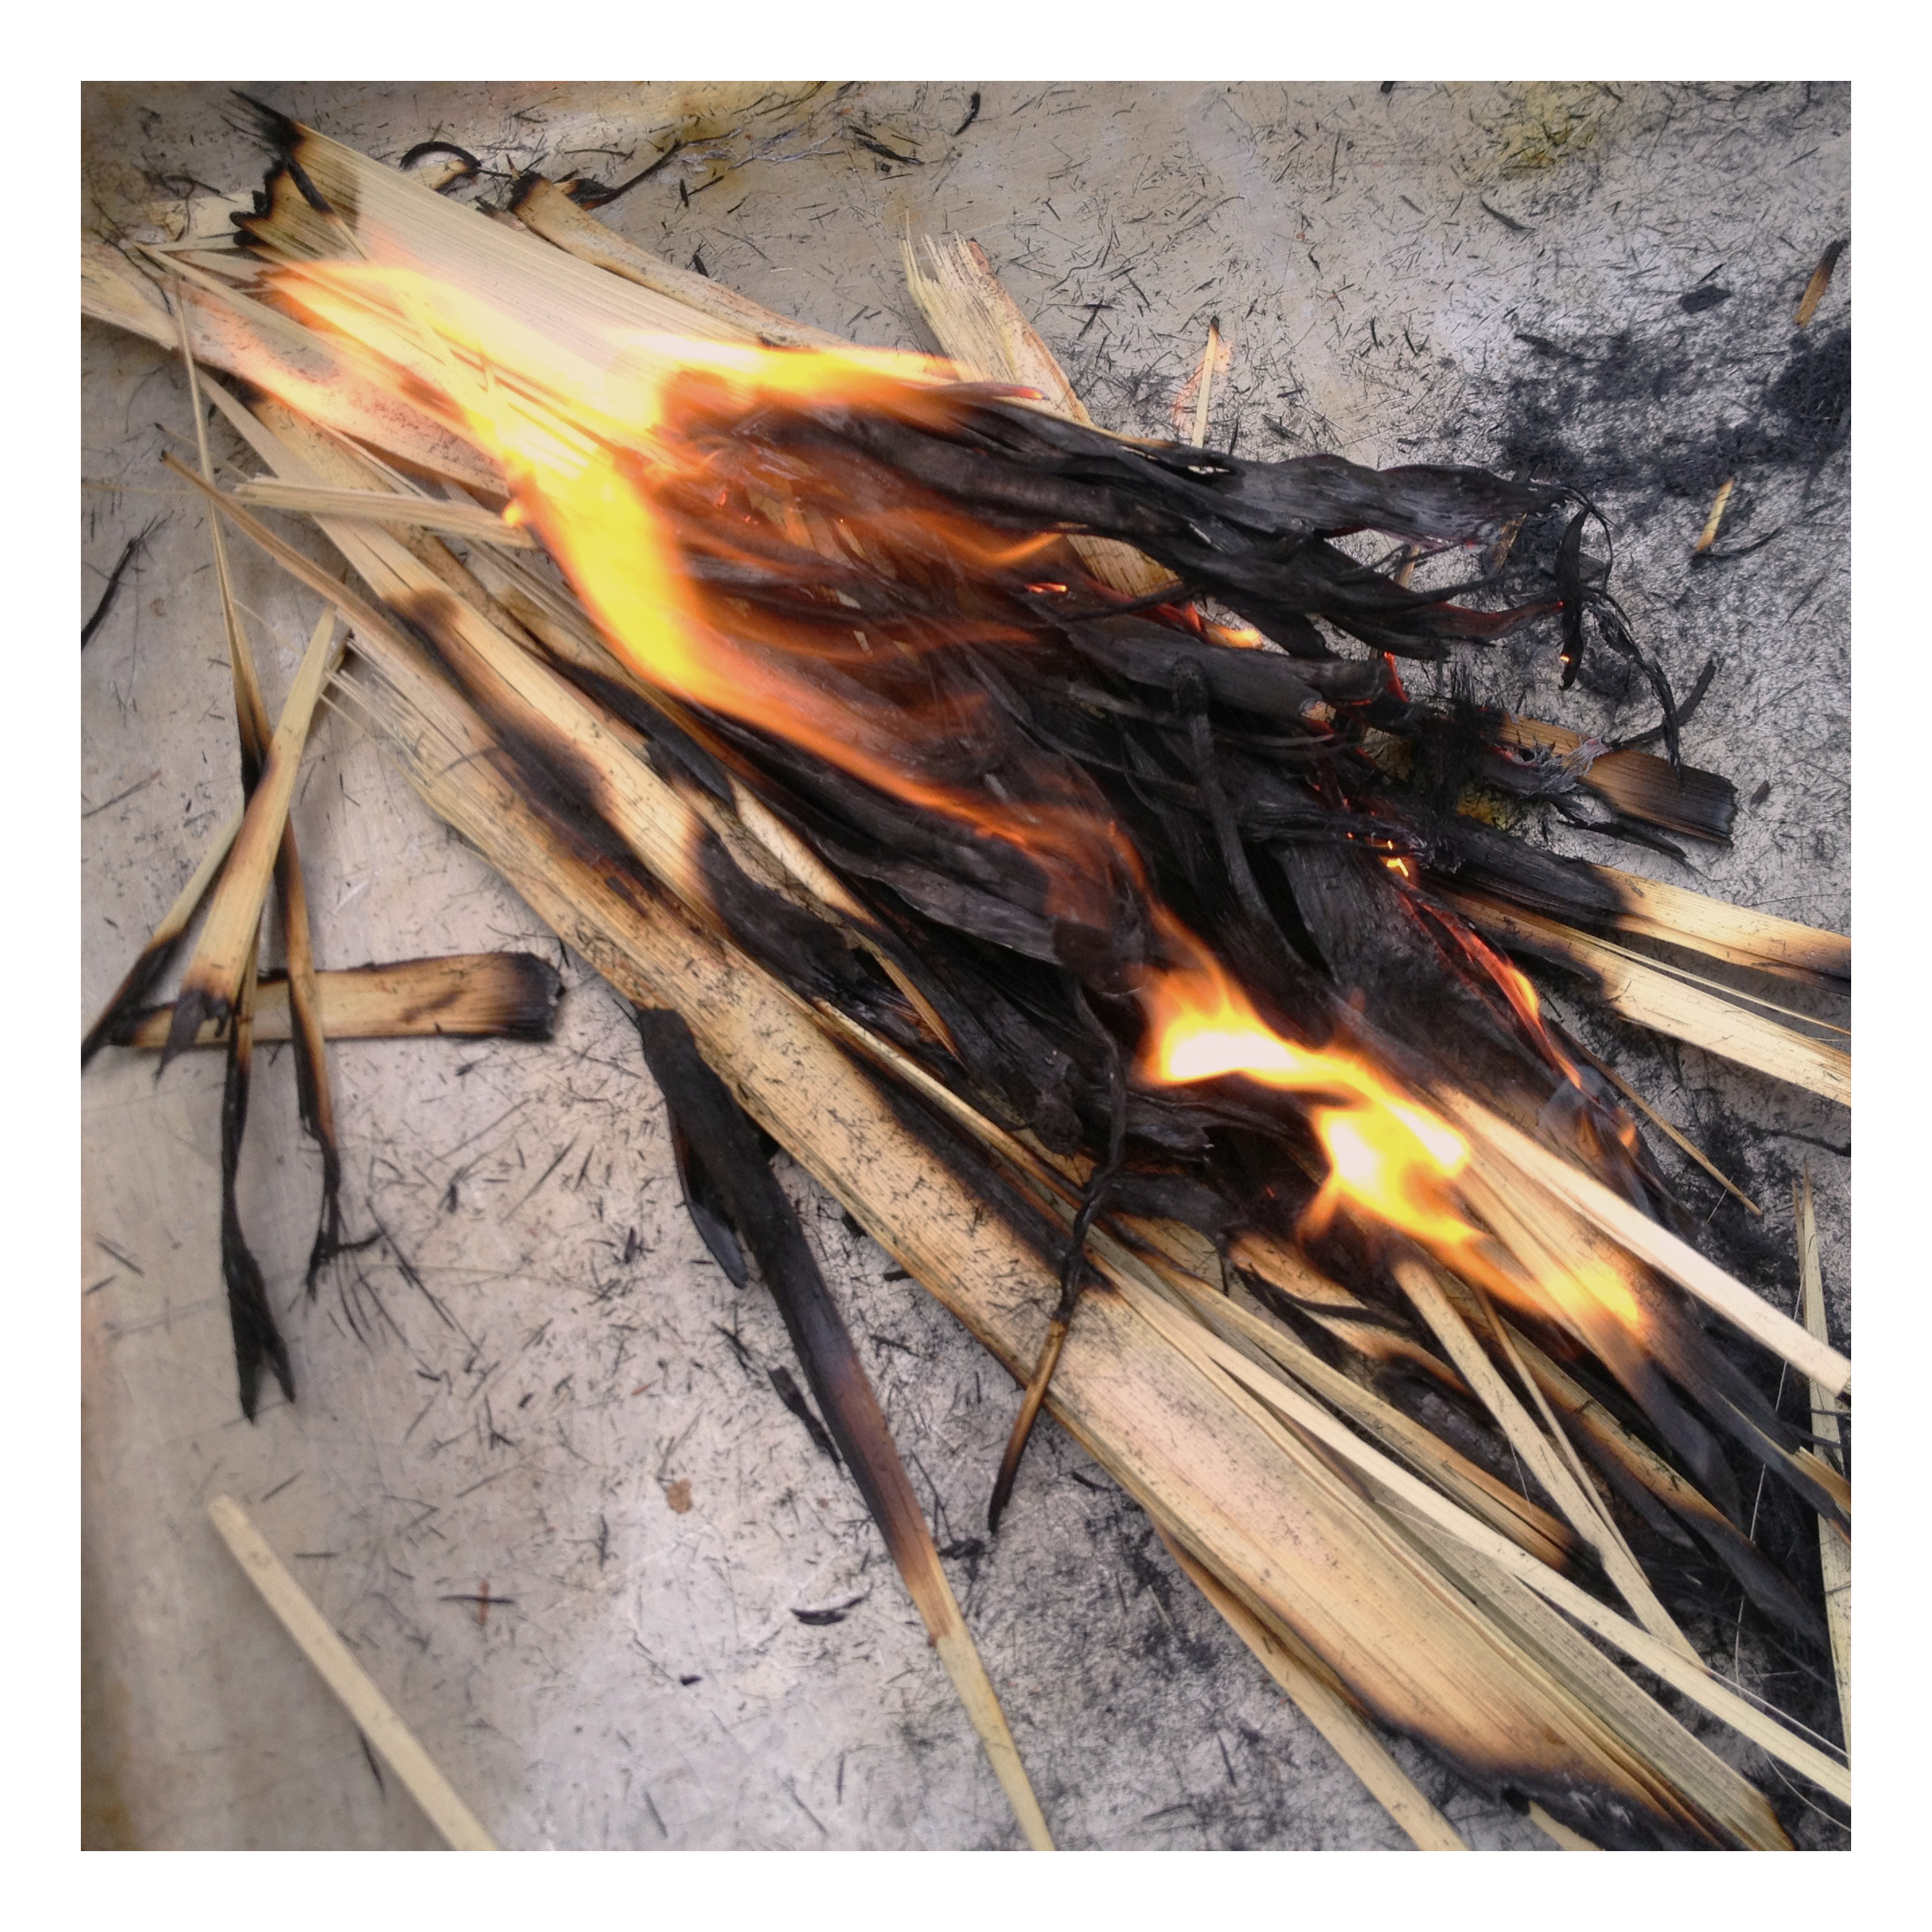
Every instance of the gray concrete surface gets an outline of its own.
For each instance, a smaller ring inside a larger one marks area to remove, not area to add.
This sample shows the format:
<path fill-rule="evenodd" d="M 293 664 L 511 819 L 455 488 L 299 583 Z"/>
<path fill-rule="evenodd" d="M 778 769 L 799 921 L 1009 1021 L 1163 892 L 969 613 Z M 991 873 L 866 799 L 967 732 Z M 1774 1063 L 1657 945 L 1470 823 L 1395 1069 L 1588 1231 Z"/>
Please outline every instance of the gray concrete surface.
<path fill-rule="evenodd" d="M 768 1388 L 788 1345 L 763 1293 L 730 1289 L 682 1214 L 657 1098 L 613 997 L 575 960 L 555 1044 L 348 1043 L 333 1050 L 353 1230 L 387 1234 L 307 1303 L 299 1287 L 317 1184 L 282 1052 L 264 1056 L 242 1197 L 294 1352 L 299 1400 L 239 1419 L 216 1253 L 218 1059 L 192 1055 L 167 1074 L 111 1049 L 86 1076 L 82 1274 L 87 1824 L 90 1842 L 158 1846 L 420 1846 L 431 1834 L 255 1600 L 200 1513 L 218 1489 L 239 1495 L 493 1832 L 518 1847 L 1002 1847 L 1017 1833 L 857 1499 Z M 263 85 L 275 103 L 385 158 L 432 135 L 463 142 L 501 175 L 531 164 L 621 180 L 676 137 L 687 146 L 607 215 L 628 236 L 808 320 L 882 345 L 921 343 L 896 263 L 904 225 L 975 235 L 1105 424 L 1162 434 L 1213 316 L 1232 348 L 1209 440 L 1251 456 L 1331 449 L 1364 461 L 1558 462 L 1617 529 L 1617 590 L 1683 690 L 1712 653 L 1722 670 L 1684 747 L 1744 793 L 1736 843 L 1689 866 L 1558 831 L 1554 843 L 1841 930 L 1848 921 L 1848 470 L 1827 414 L 1850 293 L 1850 256 L 1802 344 L 1789 319 L 1812 264 L 1847 226 L 1850 99 L 1842 88 L 901 86 L 807 90 Z M 1074 1448 L 1044 1429 L 996 1545 L 974 1548 L 1012 1392 L 965 1336 L 797 1175 L 795 1194 L 867 1356 L 1055 1833 L 1069 1847 L 1393 1846 L 1401 1836 L 1173 1570 L 1138 1512 Z M 237 796 L 228 686 L 204 519 L 157 463 L 192 429 L 179 374 L 160 353 L 88 324 L 84 334 L 83 473 L 82 609 L 129 533 L 160 516 L 146 558 L 83 658 L 84 1016 L 102 1000 Z M 516 898 L 429 818 L 346 719 L 330 717 L 311 750 L 295 807 L 323 964 L 549 941 Z M 1631 1079 L 1770 1205 L 1760 1230 L 1664 1149 L 1722 1255 L 1786 1304 L 1795 1287 L 1784 1185 L 1805 1158 L 1818 1179 L 1836 1340 L 1848 1340 L 1849 1117 L 1843 1110 L 1626 1030 L 1599 1029 Z M 86 92 L 82 195 L 90 221 L 178 234 L 184 204 L 253 184 L 261 159 L 222 88 L 111 86 Z M 1649 721 L 1614 677 L 1559 695 L 1548 640 L 1490 661 L 1483 674 L 1529 712 L 1603 731 Z M 307 597 L 245 550 L 238 561 L 273 705 L 314 617 Z M 1536 1845 L 1537 1833 L 1396 1747 L 1477 1845 Z M 1688 563 L 1713 489 L 1738 477 L 1716 564 Z"/>

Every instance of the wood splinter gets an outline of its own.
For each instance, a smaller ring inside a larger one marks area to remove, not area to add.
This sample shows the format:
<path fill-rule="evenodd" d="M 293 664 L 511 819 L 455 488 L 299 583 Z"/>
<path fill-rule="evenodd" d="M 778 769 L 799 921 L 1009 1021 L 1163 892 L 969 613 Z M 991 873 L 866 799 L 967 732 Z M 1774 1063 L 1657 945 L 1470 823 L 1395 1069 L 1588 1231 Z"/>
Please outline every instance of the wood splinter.
<path fill-rule="evenodd" d="M 407 960 L 316 973 L 323 1034 L 328 1040 L 416 1038 L 550 1039 L 561 987 L 560 976 L 550 963 L 527 953 L 493 953 Z M 279 970 L 260 975 L 253 1037 L 259 1042 L 285 1041 L 293 1037 L 287 974 Z M 175 1011 L 171 1004 L 124 1017 L 106 1036 L 116 1046 L 157 1051 L 168 1042 Z M 205 1021 L 190 1044 L 199 1048 L 225 1044 L 229 1029 L 212 1018 Z"/>
<path fill-rule="evenodd" d="M 499 1847 L 366 1673 L 235 1500 L 223 1494 L 208 1504 L 208 1516 L 239 1565 L 307 1659 L 350 1714 L 363 1736 L 395 1773 L 452 1850 L 495 1850 Z"/>

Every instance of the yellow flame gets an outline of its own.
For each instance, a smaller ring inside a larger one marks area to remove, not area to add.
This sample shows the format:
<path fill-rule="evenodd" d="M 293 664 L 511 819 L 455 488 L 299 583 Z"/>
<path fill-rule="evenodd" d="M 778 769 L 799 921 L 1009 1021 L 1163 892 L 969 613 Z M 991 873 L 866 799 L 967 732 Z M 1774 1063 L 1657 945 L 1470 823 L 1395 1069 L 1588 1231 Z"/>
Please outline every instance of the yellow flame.
<path fill-rule="evenodd" d="M 1313 1106 L 1309 1120 L 1331 1164 L 1329 1177 L 1310 1211 L 1313 1224 L 1320 1226 L 1346 1203 L 1442 1253 L 1461 1253 L 1479 1233 L 1458 1207 L 1452 1183 L 1469 1162 L 1469 1144 L 1454 1128 L 1357 1054 L 1303 1046 L 1266 1025 L 1240 987 L 1170 918 L 1161 924 L 1171 945 L 1192 958 L 1182 967 L 1150 974 L 1139 993 L 1151 1025 L 1143 1075 L 1155 1083 L 1177 1085 L 1236 1074 L 1279 1091 L 1334 1097 L 1334 1104 Z"/>
<path fill-rule="evenodd" d="M 924 356 L 856 349 L 776 351 L 738 343 L 635 333 L 553 339 L 484 301 L 404 266 L 328 262 L 288 266 L 276 278 L 284 298 L 335 335 L 356 366 L 491 453 L 511 492 L 505 522 L 534 526 L 614 649 L 647 681 L 721 714 L 772 730 L 886 791 L 1051 859 L 1050 898 L 1122 873 L 1144 892 L 1145 871 L 1124 835 L 1076 799 L 1001 805 L 919 779 L 849 707 L 786 666 L 832 647 L 759 628 L 758 615 L 708 600 L 685 568 L 682 542 L 694 540 L 687 510 L 719 475 L 718 435 L 761 409 L 788 402 L 869 409 L 924 428 L 947 428 L 958 411 L 952 366 Z M 1157 903 L 1149 906 L 1172 965 L 1147 970 L 1138 991 L 1150 1025 L 1142 1076 L 1169 1086 L 1234 1076 L 1310 1099 L 1309 1118 L 1331 1169 L 1309 1214 L 1315 1228 L 1346 1206 L 1401 1232 L 1450 1263 L 1493 1275 L 1455 1185 L 1470 1159 L 1468 1143 L 1439 1115 L 1356 1053 L 1308 1047 L 1270 1028 L 1207 950 Z M 979 569 L 1010 569 L 1060 541 L 1054 531 L 1017 539 L 970 520 L 906 503 L 848 514 L 822 490 L 801 507 L 795 472 L 775 462 L 759 530 L 820 555 L 865 556 L 869 532 Z M 715 556 L 768 560 L 742 505 L 721 480 L 696 539 Z M 1642 1325 L 1635 1298 L 1609 1268 L 1575 1269 L 1566 1292 L 1592 1296 L 1634 1328 Z M 1537 1019 L 1529 983 L 1499 961 L 1498 978 L 1526 1021 Z M 1258 630 L 1197 622 L 1204 636 L 1232 648 L 1259 648 Z M 1409 863 L 1392 856 L 1389 869 L 1408 879 Z"/>

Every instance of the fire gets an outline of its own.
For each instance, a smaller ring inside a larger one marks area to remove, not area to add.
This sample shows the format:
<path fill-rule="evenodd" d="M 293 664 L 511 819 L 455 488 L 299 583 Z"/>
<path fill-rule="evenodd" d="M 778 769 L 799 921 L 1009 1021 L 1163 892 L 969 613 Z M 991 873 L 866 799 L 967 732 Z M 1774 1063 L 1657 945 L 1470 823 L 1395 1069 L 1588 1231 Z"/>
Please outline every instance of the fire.
<path fill-rule="evenodd" d="M 361 369 L 486 450 L 499 463 L 511 495 L 504 520 L 535 527 L 616 653 L 650 684 L 725 717 L 768 731 L 890 795 L 1019 848 L 1042 864 L 1049 911 L 1103 925 L 1122 889 L 1140 898 L 1159 945 L 1135 987 L 1148 1025 L 1140 1076 L 1156 1085 L 1237 1076 L 1302 1099 L 1330 1167 L 1307 1223 L 1317 1230 L 1345 1208 L 1404 1234 L 1448 1264 L 1494 1277 L 1457 1187 L 1470 1147 L 1440 1116 L 1357 1053 L 1307 1046 L 1273 1029 L 1202 943 L 1152 898 L 1141 858 L 1093 796 L 1051 773 L 1021 797 L 990 772 L 970 788 L 923 775 L 929 749 L 966 741 L 982 701 L 915 674 L 877 688 L 839 668 L 913 670 L 946 644 L 1025 644 L 1028 633 L 999 620 L 1001 594 L 1064 595 L 1067 584 L 1036 572 L 1061 535 L 999 531 L 911 488 L 888 491 L 807 443 L 733 433 L 785 409 L 849 412 L 930 429 L 950 427 L 961 406 L 956 372 L 933 358 L 878 350 L 775 350 L 729 341 L 642 335 L 552 340 L 476 298 L 405 267 L 336 262 L 288 266 L 276 278 L 281 297 L 331 333 Z M 869 615 L 852 591 L 910 576 L 957 589 L 943 619 Z M 1259 649 L 1262 634 L 1178 607 L 1169 614 L 1224 646 Z M 1529 983 L 1491 954 L 1486 964 L 1525 1024 L 1541 1029 Z M 1614 1306 L 1629 1293 L 1613 1279 L 1568 1286 Z M 744 592 L 774 584 L 793 594 L 785 611 Z M 1412 868 L 1398 856 L 1385 862 L 1407 884 Z"/>
<path fill-rule="evenodd" d="M 328 262 L 283 268 L 276 281 L 282 296 L 339 337 L 414 404 L 431 409 L 497 459 L 514 499 L 507 515 L 535 528 L 617 654 L 654 687 L 796 744 L 880 790 L 1018 847 L 1041 863 L 1050 913 L 1106 924 L 1110 892 L 1141 877 L 1137 857 L 1084 793 L 1055 794 L 1051 772 L 1034 796 L 932 781 L 908 749 L 966 741 L 984 706 L 979 695 L 881 699 L 853 680 L 829 690 L 813 667 L 913 661 L 946 644 L 1019 644 L 1026 635 L 989 615 L 911 627 L 865 620 L 804 627 L 731 591 L 731 580 L 825 583 L 827 611 L 844 600 L 836 578 L 868 564 L 882 576 L 923 570 L 1050 592 L 1064 586 L 1028 581 L 1024 567 L 1062 541 L 1056 531 L 1016 536 L 898 493 L 894 501 L 845 502 L 804 453 L 733 443 L 733 429 L 788 404 L 865 412 L 931 429 L 949 425 L 959 409 L 952 366 L 928 357 L 883 350 L 771 349 L 734 342 L 636 334 L 587 345 L 553 342 L 484 302 L 407 268 Z"/>
<path fill-rule="evenodd" d="M 1236 1075 L 1281 1092 L 1334 1097 L 1310 1109 L 1310 1122 L 1330 1162 L 1330 1175 L 1310 1211 L 1310 1224 L 1319 1228 L 1345 1203 L 1409 1236 L 1444 1258 L 1462 1253 L 1480 1235 L 1457 1206 L 1453 1183 L 1469 1160 L 1469 1144 L 1452 1127 L 1356 1054 L 1303 1046 L 1266 1025 L 1241 989 L 1190 936 L 1165 919 L 1169 942 L 1192 951 L 1193 959 L 1179 968 L 1150 974 L 1140 992 L 1151 1026 L 1142 1071 L 1156 1084 L 1178 1084 Z"/>

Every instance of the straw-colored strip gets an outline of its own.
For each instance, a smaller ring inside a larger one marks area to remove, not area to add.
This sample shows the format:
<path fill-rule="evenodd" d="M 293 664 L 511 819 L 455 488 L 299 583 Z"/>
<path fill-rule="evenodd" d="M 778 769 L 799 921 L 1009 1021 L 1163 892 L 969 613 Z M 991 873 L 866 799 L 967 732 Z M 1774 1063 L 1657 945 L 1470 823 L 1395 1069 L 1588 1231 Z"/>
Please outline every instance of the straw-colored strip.
<path fill-rule="evenodd" d="M 326 1038 L 479 1038 L 509 1031 L 524 1034 L 547 1014 L 532 1007 L 533 987 L 525 960 L 514 954 L 485 953 L 432 958 L 316 973 L 322 1030 Z M 258 984 L 254 1034 L 256 1042 L 287 1041 L 293 1037 L 288 980 L 269 978 Z M 167 1042 L 175 1009 L 169 1004 L 143 1014 L 114 1043 L 136 1050 L 159 1050 Z M 226 1028 L 211 1020 L 204 1024 L 192 1045 L 208 1048 L 225 1042 Z"/>
<path fill-rule="evenodd" d="M 1587 1483 L 1562 1458 L 1557 1445 L 1538 1427 L 1445 1295 L 1432 1270 L 1418 1259 L 1404 1257 L 1393 1264 L 1396 1279 L 1471 1387 L 1497 1422 L 1508 1442 L 1582 1538 L 1595 1550 L 1608 1576 L 1648 1631 L 1702 1666 L 1697 1653 L 1670 1617 Z"/>
<path fill-rule="evenodd" d="M 1598 1851 L 1603 1849 L 1553 1817 L 1541 1805 L 1532 1801 L 1528 1807 L 1528 1815 L 1560 1850 L 1572 1851 Z"/>
<path fill-rule="evenodd" d="M 1613 1011 L 1651 1029 L 1850 1106 L 1851 1099 L 1850 1056 L 1844 1049 L 1799 1031 L 1743 1004 L 1752 996 L 1719 988 L 1626 949 L 1528 911 L 1469 894 L 1444 892 L 1444 899 L 1488 933 L 1580 967 L 1592 976 L 1597 995 Z"/>
<path fill-rule="evenodd" d="M 1523 1177 L 1552 1190 L 1638 1258 L 1648 1263 L 1795 1368 L 1819 1381 L 1829 1394 L 1843 1394 L 1850 1389 L 1851 1363 L 1620 1197 L 1470 1097 L 1444 1087 L 1434 1091 L 1435 1101 L 1463 1128 Z"/>
<path fill-rule="evenodd" d="M 220 884 L 217 888 L 198 946 L 184 979 L 175 1024 L 184 1037 L 169 1043 L 174 1051 L 189 1043 L 205 1017 L 225 1017 L 236 999 L 282 839 L 303 750 L 320 692 L 333 668 L 330 653 L 337 619 L 333 608 L 325 609 L 315 629 L 286 703 Z"/>
<path fill-rule="evenodd" d="M 1850 1707 L 1850 1622 L 1851 1554 L 1849 1538 L 1839 1524 L 1821 1516 L 1819 1524 L 1820 1549 L 1827 1620 L 1845 1741 L 1849 1753 Z M 1821 1267 L 1808 1164 L 1793 1194 L 1797 1221 L 1803 1317 L 1807 1330 L 1822 1342 L 1828 1336 Z M 1820 1459 L 1838 1467 L 1841 1440 L 1839 1406 L 1831 1393 L 1814 1380 L 1809 1383 L 1812 1432 L 1833 1446 L 1820 1448 Z"/>
<path fill-rule="evenodd" d="M 1736 963 L 1773 971 L 1798 971 L 1848 979 L 1851 964 L 1850 938 L 1605 865 L 1588 868 L 1596 877 L 1614 889 L 1624 905 L 1609 923 Z"/>
<path fill-rule="evenodd" d="M 1561 1521 L 1484 1470 L 1395 1406 L 1330 1366 L 1279 1324 L 1247 1308 L 1234 1296 L 1217 1294 L 1179 1268 L 1162 1268 L 1163 1279 L 1186 1298 L 1198 1317 L 1225 1338 L 1240 1338 L 1262 1351 L 1299 1382 L 1377 1440 L 1465 1508 L 1540 1560 L 1559 1570 L 1569 1563 L 1575 1540 Z"/>
<path fill-rule="evenodd" d="M 243 484 L 234 490 L 236 499 L 252 506 L 298 514 L 369 521 L 390 525 L 404 525 L 514 548 L 535 549 L 538 541 L 528 528 L 511 523 L 482 506 L 423 497 L 404 497 L 388 492 L 323 488 L 264 478 Z"/>
<path fill-rule="evenodd" d="M 370 1746 L 391 1767 L 453 1850 L 495 1850 L 495 1842 L 235 1499 L 223 1494 L 209 1503 L 208 1516 L 239 1564 L 312 1665 L 344 1706 Z"/>
<path fill-rule="evenodd" d="M 1197 375 L 1198 390 L 1190 440 L 1195 447 L 1205 447 L 1210 419 L 1212 387 L 1221 352 L 1221 340 L 1217 323 L 1211 322 L 1203 358 Z"/>

